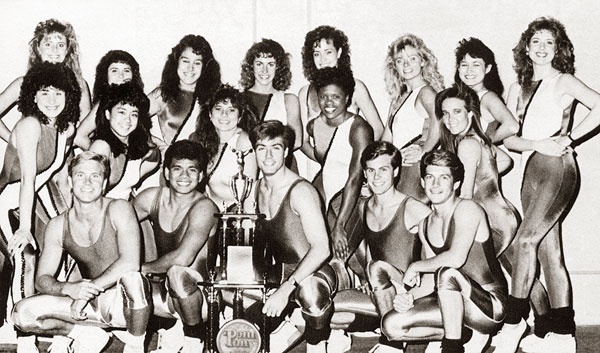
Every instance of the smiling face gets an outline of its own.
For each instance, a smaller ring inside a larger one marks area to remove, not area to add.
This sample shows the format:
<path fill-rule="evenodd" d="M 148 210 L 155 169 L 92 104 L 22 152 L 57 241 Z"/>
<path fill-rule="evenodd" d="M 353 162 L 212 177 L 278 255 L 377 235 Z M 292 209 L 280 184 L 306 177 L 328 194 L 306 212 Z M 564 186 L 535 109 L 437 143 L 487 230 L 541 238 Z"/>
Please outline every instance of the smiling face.
<path fill-rule="evenodd" d="M 176 192 L 182 194 L 187 194 L 195 190 L 203 176 L 197 160 L 181 159 L 173 159 L 169 168 L 165 168 L 165 177 L 169 182 L 170 188 Z"/>
<path fill-rule="evenodd" d="M 61 63 L 65 60 L 68 48 L 68 45 L 66 37 L 62 33 L 54 32 L 46 35 L 44 37 L 40 42 L 38 49 L 39 54 L 42 61 L 54 63 Z"/>
<path fill-rule="evenodd" d="M 323 87 L 318 91 L 318 101 L 321 112 L 327 119 L 334 119 L 343 115 L 346 111 L 348 100 L 348 95 L 342 88 L 335 84 L 330 84 Z"/>
<path fill-rule="evenodd" d="M 319 42 L 313 49 L 313 58 L 316 68 L 319 69 L 327 67 L 336 67 L 342 52 L 341 49 L 336 49 L 332 40 L 330 40 L 323 38 Z"/>
<path fill-rule="evenodd" d="M 394 61 L 395 67 L 400 76 L 404 79 L 408 81 L 417 77 L 421 76 L 421 70 L 425 63 L 421 57 L 417 49 L 409 45 L 407 45 L 399 52 L 394 56 Z"/>
<path fill-rule="evenodd" d="M 133 73 L 130 65 L 125 63 L 120 62 L 116 62 L 110 64 L 108 68 L 107 78 L 108 84 L 121 84 L 125 82 L 131 81 L 133 77 Z"/>
<path fill-rule="evenodd" d="M 185 90 L 193 91 L 198 80 L 200 78 L 203 66 L 203 60 L 202 55 L 195 54 L 192 49 L 188 47 L 182 53 L 179 58 L 177 72 L 178 76 L 180 80 L 180 87 Z"/>
<path fill-rule="evenodd" d="M 139 116 L 139 112 L 138 108 L 129 104 L 117 103 L 111 110 L 106 112 L 106 116 L 110 123 L 111 130 L 122 142 L 127 143 L 129 135 L 137 128 Z"/>
<path fill-rule="evenodd" d="M 85 160 L 76 165 L 71 172 L 71 176 L 69 176 L 69 180 L 72 187 L 72 192 L 75 199 L 85 203 L 92 202 L 99 199 L 102 195 L 106 182 L 104 175 L 104 170 L 102 166 L 98 161 L 92 160 Z"/>
<path fill-rule="evenodd" d="M 257 163 L 258 166 L 265 176 L 269 176 L 274 174 L 281 169 L 284 165 L 287 148 L 285 148 L 285 144 L 282 137 L 277 137 L 273 139 L 264 139 L 257 141 L 255 150 Z"/>
<path fill-rule="evenodd" d="M 464 100 L 452 97 L 445 99 L 442 103 L 442 121 L 446 128 L 454 135 L 463 135 L 467 133 L 471 126 L 473 114 L 472 112 L 467 111 Z"/>
<path fill-rule="evenodd" d="M 551 64 L 557 50 L 556 45 L 556 40 L 554 36 L 550 31 L 546 30 L 542 30 L 535 33 L 531 38 L 528 45 L 528 50 L 529 56 L 533 63 L 539 65 L 546 65 Z"/>
<path fill-rule="evenodd" d="M 255 58 L 253 64 L 253 68 L 255 80 L 255 84 L 258 84 L 262 86 L 272 86 L 272 83 L 275 77 L 276 70 L 277 68 L 276 59 L 272 57 L 268 57 L 264 54 L 261 54 L 259 57 Z"/>
<path fill-rule="evenodd" d="M 66 97 L 64 91 L 53 87 L 46 87 L 38 90 L 35 96 L 35 102 L 38 108 L 46 117 L 51 118 L 55 118 L 64 110 L 66 102 Z"/>
<path fill-rule="evenodd" d="M 491 65 L 486 66 L 484 60 L 480 58 L 474 58 L 467 54 L 466 54 L 459 64 L 458 68 L 459 77 L 463 83 L 470 87 L 476 91 L 483 88 L 483 83 L 485 76 L 491 69 Z"/>
<path fill-rule="evenodd" d="M 363 171 L 365 177 L 369 188 L 373 194 L 378 195 L 383 194 L 394 187 L 394 179 L 397 175 L 399 171 L 399 168 L 394 169 L 392 165 L 392 155 L 381 155 L 376 158 L 366 162 L 366 167 Z"/>
<path fill-rule="evenodd" d="M 460 183 L 454 182 L 450 167 L 442 166 L 428 165 L 426 168 L 425 173 L 422 177 L 421 182 L 427 196 L 434 206 L 435 205 L 442 204 L 455 197 L 455 191 L 459 186 Z"/>
<path fill-rule="evenodd" d="M 218 102 L 214 105 L 210 112 L 210 118 L 217 132 L 221 132 L 230 131 L 236 129 L 240 120 L 240 114 L 239 109 L 235 108 L 229 99 L 224 101 Z"/>

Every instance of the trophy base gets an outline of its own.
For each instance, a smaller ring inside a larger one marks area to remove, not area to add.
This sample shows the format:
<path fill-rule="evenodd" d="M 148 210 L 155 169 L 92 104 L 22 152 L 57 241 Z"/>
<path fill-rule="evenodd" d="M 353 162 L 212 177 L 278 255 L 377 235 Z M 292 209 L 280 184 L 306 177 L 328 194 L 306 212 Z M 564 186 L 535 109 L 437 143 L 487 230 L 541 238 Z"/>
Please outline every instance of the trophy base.
<path fill-rule="evenodd" d="M 226 270 L 227 276 L 226 280 L 229 282 L 240 283 L 254 283 L 262 278 L 258 277 L 253 262 L 253 246 L 227 246 L 227 256 L 228 260 Z"/>

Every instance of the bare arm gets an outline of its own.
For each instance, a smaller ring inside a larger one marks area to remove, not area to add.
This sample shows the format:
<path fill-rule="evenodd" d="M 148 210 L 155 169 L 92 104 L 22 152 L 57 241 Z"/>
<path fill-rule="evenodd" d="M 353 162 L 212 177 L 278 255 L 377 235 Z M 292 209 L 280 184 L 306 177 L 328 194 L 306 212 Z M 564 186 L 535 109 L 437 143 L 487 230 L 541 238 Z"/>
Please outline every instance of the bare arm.
<path fill-rule="evenodd" d="M 424 86 L 420 91 L 418 96 L 416 100 L 416 104 L 420 105 L 425 111 L 428 116 L 428 135 L 423 145 L 422 153 L 431 151 L 435 148 L 439 141 L 440 131 L 439 122 L 435 114 L 435 100 L 436 92 L 429 86 Z"/>
<path fill-rule="evenodd" d="M 309 84 L 300 89 L 298 96 L 299 98 L 300 115 L 303 131 L 301 150 L 310 160 L 316 161 L 316 158 L 314 154 L 314 149 L 310 142 L 308 114 L 308 109 L 307 104 Z"/>
<path fill-rule="evenodd" d="M 89 147 L 89 151 L 95 152 L 109 158 L 111 157 L 111 152 L 109 144 L 106 141 L 102 140 L 94 140 L 90 146 Z"/>
<path fill-rule="evenodd" d="M 481 146 L 478 141 L 473 138 L 466 137 L 460 141 L 457 150 L 457 154 L 464 166 L 464 178 L 461 185 L 460 196 L 461 198 L 472 199 L 473 197 L 475 185 L 477 169 L 481 159 Z"/>
<path fill-rule="evenodd" d="M 49 222 L 46 228 L 44 238 L 44 245 L 38 261 L 38 266 L 36 272 L 35 287 L 40 293 L 61 296 L 67 295 L 62 291 L 65 283 L 57 281 L 54 276 L 60 265 L 63 252 L 62 243 L 62 237 L 65 214 L 62 214 Z"/>
<path fill-rule="evenodd" d="M 216 230 L 217 219 L 213 216 L 219 210 L 214 203 L 208 198 L 199 202 L 194 206 L 189 215 L 189 225 L 178 247 L 172 251 L 161 256 L 155 260 L 142 265 L 142 273 L 166 273 L 169 268 L 174 265 L 183 266 L 187 267 L 191 265 L 199 252 L 205 245 L 209 237 Z"/>
<path fill-rule="evenodd" d="M 85 117 L 78 126 L 76 135 L 74 140 L 74 144 L 78 146 L 84 150 L 88 150 L 91 144 L 90 135 L 91 137 L 92 132 L 96 129 L 96 125 L 95 121 L 96 115 L 98 108 L 98 103 L 96 103 Z"/>
<path fill-rule="evenodd" d="M 500 143 L 507 137 L 517 134 L 519 129 L 519 124 L 515 118 L 501 100 L 494 92 L 490 91 L 484 95 L 481 101 L 481 110 L 485 110 L 489 111 L 493 118 L 500 124 L 493 136 L 489 136 L 494 144 Z"/>
<path fill-rule="evenodd" d="M 114 200 L 108 207 L 108 213 L 110 214 L 112 226 L 116 229 L 117 243 L 119 255 L 118 259 L 114 262 L 99 276 L 90 282 L 97 286 L 106 289 L 114 286 L 122 274 L 132 271 L 139 271 L 140 267 L 141 245 L 141 239 L 139 226 L 134 209 L 129 203 L 123 200 Z"/>
<path fill-rule="evenodd" d="M 79 106 L 80 108 L 80 116 L 78 120 L 81 121 L 88 115 L 90 111 L 92 106 L 91 101 L 91 97 L 88 84 L 86 80 L 81 80 L 83 81 L 81 85 L 81 97 Z"/>
<path fill-rule="evenodd" d="M 365 119 L 373 129 L 374 139 L 379 140 L 383 133 L 384 127 L 379 114 L 375 105 L 365 84 L 361 80 L 355 79 L 355 90 L 353 98 L 357 105 L 360 110 L 360 113 Z"/>
<path fill-rule="evenodd" d="M 310 143 L 310 138 L 313 133 L 314 123 L 315 123 L 315 119 L 311 120 L 306 126 L 306 132 L 303 137 L 303 143 L 301 149 L 304 154 L 310 159 L 316 162 L 317 162 L 317 160 L 315 154 L 315 150 L 314 146 Z"/>
<path fill-rule="evenodd" d="M 285 101 L 285 106 L 287 113 L 287 119 L 288 125 L 295 131 L 295 138 L 293 151 L 301 147 L 303 142 L 303 127 L 302 122 L 300 116 L 300 106 L 298 98 L 295 94 L 286 93 L 284 97 Z"/>
<path fill-rule="evenodd" d="M 494 145 L 492 148 L 495 154 L 495 157 L 497 169 L 499 174 L 502 174 L 509 170 L 512 166 L 513 165 L 513 161 L 511 157 L 502 149 Z"/>
<path fill-rule="evenodd" d="M 131 201 L 137 216 L 138 221 L 140 222 L 148 218 L 150 214 L 154 198 L 156 197 L 156 193 L 160 190 L 161 187 L 152 187 L 142 191 Z"/>
<path fill-rule="evenodd" d="M 590 110 L 588 114 L 584 117 L 578 125 L 573 128 L 570 134 L 571 138 L 576 140 L 586 135 L 600 125 L 600 94 L 590 88 L 578 79 L 571 75 L 565 74 L 560 77 L 560 81 L 558 83 L 559 93 L 561 97 L 565 95 L 572 97 L 580 102 Z M 567 142 L 567 141 L 563 141 L 564 146 Z"/>
<path fill-rule="evenodd" d="M 21 86 L 23 81 L 23 77 L 19 77 L 12 82 L 6 87 L 4 91 L 0 93 L 0 115 L 5 114 L 8 110 L 10 108 L 14 106 L 18 100 Z M 10 136 L 11 132 L 6 125 L 1 119 L 0 121 L 0 138 L 5 141 L 9 141 Z"/>
<path fill-rule="evenodd" d="M 140 178 L 144 178 L 147 175 L 152 173 L 156 171 L 159 166 L 161 161 L 161 157 L 160 150 L 156 147 L 151 147 L 147 154 L 143 157 L 143 161 L 140 166 Z"/>

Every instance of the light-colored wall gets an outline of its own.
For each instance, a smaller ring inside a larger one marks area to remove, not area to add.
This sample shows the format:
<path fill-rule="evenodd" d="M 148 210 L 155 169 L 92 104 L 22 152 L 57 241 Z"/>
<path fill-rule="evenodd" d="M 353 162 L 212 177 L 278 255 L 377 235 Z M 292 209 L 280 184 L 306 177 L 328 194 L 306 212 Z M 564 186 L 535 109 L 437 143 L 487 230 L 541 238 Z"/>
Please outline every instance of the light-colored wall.
<path fill-rule="evenodd" d="M 124 49 L 133 54 L 141 65 L 141 72 L 148 91 L 157 85 L 166 56 L 182 36 L 189 33 L 202 34 L 209 41 L 222 68 L 223 80 L 235 84 L 239 78 L 239 65 L 246 51 L 253 41 L 264 37 L 276 39 L 292 54 L 293 83 L 291 91 L 296 93 L 306 82 L 302 74 L 300 51 L 306 31 L 322 24 L 330 24 L 343 30 L 350 39 L 354 72 L 369 88 L 382 117 L 387 116 L 388 102 L 384 87 L 382 69 L 387 45 L 402 33 L 411 32 L 421 36 L 439 59 L 439 66 L 447 85 L 451 84 L 454 71 L 454 49 L 459 39 L 469 36 L 479 37 L 495 52 L 504 84 L 507 88 L 515 78 L 512 68 L 512 48 L 529 22 L 538 16 L 551 15 L 563 22 L 575 47 L 577 75 L 591 87 L 600 91 L 600 35 L 596 23 L 600 9 L 600 3 L 592 0 L 574 1 L 549 0 L 526 2 L 516 0 L 498 1 L 481 1 L 459 0 L 445 2 L 433 0 L 410 1 L 398 0 L 319 1 L 315 0 L 290 1 L 270 0 L 165 0 L 161 1 L 99 0 L 86 1 L 28 0 L 22 1 L 3 1 L 0 16 L 0 32 L 2 36 L 2 53 L 0 57 L 0 87 L 6 86 L 11 80 L 25 72 L 28 53 L 28 43 L 37 22 L 53 17 L 73 23 L 78 36 L 82 55 L 81 62 L 84 75 L 91 87 L 94 79 L 95 66 L 102 55 L 111 49 Z M 597 161 L 600 139 L 596 137 L 576 149 L 582 177 L 580 194 L 564 225 L 564 248 L 567 264 L 573 282 L 576 319 L 579 324 L 600 324 L 600 307 L 595 305 L 600 294 L 600 264 L 596 256 L 600 243 L 596 232 L 600 227 L 600 193 L 593 184 L 600 176 L 600 165 Z M 508 182 L 506 193 L 517 203 L 518 185 Z M 8 115 L 16 117 L 16 109 Z M 585 114 L 585 109 L 580 109 L 579 115 Z"/>

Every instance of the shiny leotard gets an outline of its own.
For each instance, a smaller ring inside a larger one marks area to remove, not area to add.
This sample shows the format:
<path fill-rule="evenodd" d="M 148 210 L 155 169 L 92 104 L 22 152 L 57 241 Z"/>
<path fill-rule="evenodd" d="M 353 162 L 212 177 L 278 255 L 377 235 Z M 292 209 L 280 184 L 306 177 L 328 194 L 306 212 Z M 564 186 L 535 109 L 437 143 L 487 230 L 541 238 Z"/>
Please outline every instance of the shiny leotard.
<path fill-rule="evenodd" d="M 243 92 L 245 94 L 256 108 L 259 114 L 258 117 L 259 121 L 277 120 L 286 125 L 288 124 L 287 117 L 287 110 L 285 104 L 285 92 L 281 91 L 276 91 L 271 94 L 262 94 L 250 91 Z"/>
<path fill-rule="evenodd" d="M 241 131 L 231 137 L 227 143 L 219 153 L 220 155 L 215 156 L 209 165 L 208 179 L 206 191 L 208 195 L 217 205 L 221 211 L 225 211 L 229 206 L 233 205 L 236 201 L 230 190 L 230 181 L 232 176 L 238 173 L 237 154 L 233 151 L 236 147 Z M 225 201 L 224 206 L 222 201 Z"/>
<path fill-rule="evenodd" d="M 111 173 L 110 173 L 106 196 L 112 198 L 116 198 L 125 200 L 129 200 L 132 189 L 140 180 L 140 167 L 144 160 L 140 158 L 136 160 L 130 160 L 125 154 L 121 154 L 116 158 L 111 158 Z"/>

